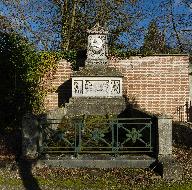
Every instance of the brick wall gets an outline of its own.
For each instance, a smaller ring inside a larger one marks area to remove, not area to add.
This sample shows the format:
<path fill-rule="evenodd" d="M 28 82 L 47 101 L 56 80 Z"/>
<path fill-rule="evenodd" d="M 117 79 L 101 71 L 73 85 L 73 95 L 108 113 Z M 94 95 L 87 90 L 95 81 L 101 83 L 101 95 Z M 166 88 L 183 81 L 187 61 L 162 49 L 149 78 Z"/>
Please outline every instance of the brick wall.
<path fill-rule="evenodd" d="M 161 55 L 157 56 L 150 56 L 144 57 L 134 56 L 129 58 L 125 60 L 111 59 L 110 64 L 111 67 L 114 67 L 122 72 L 124 76 L 123 83 L 123 91 L 126 96 L 131 100 L 138 104 L 139 107 L 147 111 L 155 113 L 164 113 L 170 115 L 174 117 L 174 119 L 178 120 L 177 116 L 178 108 L 184 106 L 185 102 L 189 100 L 189 56 L 183 55 Z M 72 73 L 71 68 L 69 63 L 63 60 L 59 64 L 57 72 L 54 80 L 52 84 L 57 90 L 57 92 L 48 95 L 46 99 L 46 106 L 48 110 L 58 107 L 58 87 L 64 83 L 70 78 L 70 74 Z M 66 89 L 70 90 L 70 82 L 69 85 L 65 88 L 64 93 L 67 93 Z"/>
<path fill-rule="evenodd" d="M 66 100 L 66 97 L 70 96 L 70 86 L 68 82 L 72 73 L 72 71 L 70 63 L 65 60 L 61 60 L 58 64 L 58 67 L 56 73 L 53 78 L 55 78 L 51 82 L 52 87 L 55 89 L 55 92 L 51 93 L 48 94 L 45 100 L 45 106 L 46 110 L 52 110 L 56 108 L 66 102 L 62 102 L 62 98 L 63 96 Z M 68 85 L 65 85 L 66 84 Z"/>
<path fill-rule="evenodd" d="M 143 57 L 135 56 L 130 58 L 126 60 L 111 60 L 111 65 L 114 66 L 122 72 L 124 76 L 124 92 L 130 99 L 135 101 L 141 108 L 147 111 L 155 113 L 164 113 L 173 116 L 175 120 L 178 120 L 178 108 L 185 105 L 185 102 L 189 100 L 189 57 L 183 55 L 171 56 L 167 56 L 151 56 Z"/>

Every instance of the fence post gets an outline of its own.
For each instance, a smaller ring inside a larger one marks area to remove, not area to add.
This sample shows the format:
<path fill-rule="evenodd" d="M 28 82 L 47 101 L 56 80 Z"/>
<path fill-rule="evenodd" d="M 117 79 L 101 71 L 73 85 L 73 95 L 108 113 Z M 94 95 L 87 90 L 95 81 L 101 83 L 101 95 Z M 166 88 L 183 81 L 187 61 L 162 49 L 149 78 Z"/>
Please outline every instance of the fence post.
<path fill-rule="evenodd" d="M 159 139 L 158 146 L 159 150 L 158 151 L 158 155 L 161 156 L 161 155 L 164 156 L 172 155 L 172 118 L 164 115 L 158 117 L 158 135 Z"/>
<path fill-rule="evenodd" d="M 172 156 L 172 118 L 168 116 L 163 115 L 163 116 L 158 117 L 158 142 L 158 159 L 160 167 L 160 172 L 163 178 L 169 180 L 173 180 L 181 179 L 182 177 L 182 169 L 178 162 Z"/>

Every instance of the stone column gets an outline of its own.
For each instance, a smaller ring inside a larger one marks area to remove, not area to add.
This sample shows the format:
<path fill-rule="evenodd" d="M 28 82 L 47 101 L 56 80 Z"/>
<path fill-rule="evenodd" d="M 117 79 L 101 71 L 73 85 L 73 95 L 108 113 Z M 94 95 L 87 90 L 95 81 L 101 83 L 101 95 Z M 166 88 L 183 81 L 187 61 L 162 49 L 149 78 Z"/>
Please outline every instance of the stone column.
<path fill-rule="evenodd" d="M 22 157 L 29 159 L 32 159 L 37 158 L 38 154 L 38 143 L 40 135 L 39 126 L 37 118 L 32 114 L 31 113 L 27 113 L 23 116 L 22 125 Z"/>
<path fill-rule="evenodd" d="M 158 135 L 159 139 L 158 146 L 159 147 L 158 154 L 160 156 L 171 156 L 172 154 L 172 118 L 167 116 L 162 116 L 158 117 Z"/>
<path fill-rule="evenodd" d="M 180 165 L 172 156 L 172 118 L 164 115 L 159 117 L 158 118 L 158 134 L 159 138 L 158 147 L 158 157 L 159 167 L 159 171 L 163 178 L 167 180 L 181 180 L 182 176 L 182 169 Z"/>

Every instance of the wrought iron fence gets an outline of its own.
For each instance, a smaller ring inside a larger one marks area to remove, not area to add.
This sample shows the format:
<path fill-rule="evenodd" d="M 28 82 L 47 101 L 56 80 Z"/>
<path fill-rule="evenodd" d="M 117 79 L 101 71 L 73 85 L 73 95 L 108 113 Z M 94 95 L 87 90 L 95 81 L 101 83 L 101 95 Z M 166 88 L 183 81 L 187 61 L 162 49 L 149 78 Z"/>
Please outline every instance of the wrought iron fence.
<path fill-rule="evenodd" d="M 191 122 L 192 120 L 192 103 L 191 101 L 187 101 L 187 102 L 184 103 L 186 104 L 177 107 L 176 111 L 175 115 L 176 113 L 176 120 L 182 122 Z"/>
<path fill-rule="evenodd" d="M 66 127 L 61 128 L 58 126 L 62 123 L 58 123 L 57 120 L 52 120 L 47 124 L 42 125 L 42 144 L 40 147 L 40 152 L 43 154 L 75 154 L 75 155 L 84 153 L 89 154 L 93 153 L 98 154 L 108 153 L 109 154 L 137 153 L 151 152 L 153 151 L 152 140 L 152 123 L 151 118 L 128 118 L 108 119 L 89 125 L 86 124 L 84 120 L 76 118 L 72 120 L 70 127 L 64 128 Z"/>

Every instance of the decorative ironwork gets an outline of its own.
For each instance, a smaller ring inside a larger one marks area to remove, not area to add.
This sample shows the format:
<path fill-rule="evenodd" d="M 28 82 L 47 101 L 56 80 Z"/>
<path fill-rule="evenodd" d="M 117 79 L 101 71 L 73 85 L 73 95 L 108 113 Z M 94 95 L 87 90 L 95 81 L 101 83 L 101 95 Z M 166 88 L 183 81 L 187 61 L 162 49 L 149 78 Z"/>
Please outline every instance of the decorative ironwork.
<path fill-rule="evenodd" d="M 132 128 L 131 132 L 129 129 L 128 131 L 127 135 L 126 133 L 127 141 L 132 140 L 133 143 L 136 143 L 137 140 L 141 140 L 139 139 L 143 136 L 142 135 L 139 130 L 137 130 L 134 128 Z"/>
<path fill-rule="evenodd" d="M 118 154 L 134 152 L 135 153 L 148 152 L 152 152 L 153 148 L 152 143 L 152 123 L 150 118 L 134 118 L 127 119 L 121 118 L 119 119 L 107 119 L 103 122 L 99 123 L 94 123 L 91 127 L 86 125 L 85 120 L 76 120 L 71 123 L 73 123 L 70 130 L 54 130 L 48 125 L 42 128 L 43 143 L 41 149 L 43 153 L 50 153 L 65 154 L 70 153 L 74 154 L 87 153 L 109 153 Z"/>
<path fill-rule="evenodd" d="M 100 139 L 104 139 L 102 138 L 106 136 L 100 131 L 96 128 L 96 130 L 95 128 L 93 132 L 92 133 L 92 138 L 93 140 L 98 142 Z"/>

